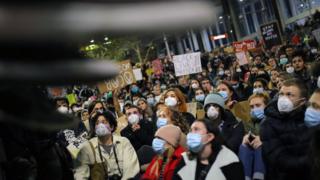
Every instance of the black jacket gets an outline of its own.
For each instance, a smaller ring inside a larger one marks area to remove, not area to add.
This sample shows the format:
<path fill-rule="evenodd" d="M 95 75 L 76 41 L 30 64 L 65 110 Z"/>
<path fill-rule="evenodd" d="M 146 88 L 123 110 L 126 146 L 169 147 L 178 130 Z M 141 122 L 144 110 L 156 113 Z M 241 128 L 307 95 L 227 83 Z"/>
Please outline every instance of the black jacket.
<path fill-rule="evenodd" d="M 224 110 L 224 113 L 222 117 L 223 121 L 222 130 L 222 135 L 225 141 L 226 146 L 231 149 L 234 153 L 238 154 L 238 150 L 240 145 L 241 145 L 243 137 L 245 133 L 243 124 L 241 121 L 239 122 L 232 113 L 228 110 Z"/>
<path fill-rule="evenodd" d="M 266 120 L 261 125 L 260 135 L 263 145 L 262 144 L 263 157 L 267 168 L 266 179 L 279 180 L 306 180 L 310 179 L 310 162 L 308 156 L 309 151 L 310 135 L 307 128 L 304 124 L 304 115 L 306 108 L 305 106 L 299 108 L 290 113 L 282 114 L 278 111 L 276 99 L 274 100 L 265 109 Z"/>
<path fill-rule="evenodd" d="M 154 132 L 154 127 L 152 123 L 152 122 L 142 119 L 144 120 L 140 120 L 139 125 L 140 125 L 140 129 L 134 132 L 133 131 L 131 126 L 129 123 L 121 132 L 121 136 L 128 138 L 131 143 L 136 151 L 140 149 L 143 145 L 151 145 L 153 140 L 155 131 Z"/>

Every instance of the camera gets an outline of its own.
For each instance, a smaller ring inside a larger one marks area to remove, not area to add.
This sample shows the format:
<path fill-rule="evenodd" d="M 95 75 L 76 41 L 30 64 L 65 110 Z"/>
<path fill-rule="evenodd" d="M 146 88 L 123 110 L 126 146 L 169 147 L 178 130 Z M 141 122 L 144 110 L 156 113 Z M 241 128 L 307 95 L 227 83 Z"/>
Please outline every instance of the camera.
<path fill-rule="evenodd" d="M 120 175 L 116 174 L 113 175 L 108 177 L 106 180 L 121 180 L 122 177 Z"/>

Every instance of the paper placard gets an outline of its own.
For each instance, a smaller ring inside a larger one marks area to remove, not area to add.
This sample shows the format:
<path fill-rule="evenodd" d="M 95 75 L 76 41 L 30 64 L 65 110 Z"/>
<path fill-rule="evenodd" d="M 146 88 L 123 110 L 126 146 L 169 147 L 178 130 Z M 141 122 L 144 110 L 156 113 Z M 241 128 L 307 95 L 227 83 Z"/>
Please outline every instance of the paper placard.
<path fill-rule="evenodd" d="M 270 49 L 274 46 L 279 45 L 282 43 L 280 31 L 279 27 L 277 21 L 266 24 L 260 26 L 261 34 L 265 44 L 266 48 Z"/>
<path fill-rule="evenodd" d="M 192 53 L 175 56 L 173 56 L 173 61 L 175 70 L 175 74 L 176 76 L 180 76 L 198 73 L 203 71 L 202 70 L 201 61 L 201 57 L 200 52 L 196 53 Z"/>
<path fill-rule="evenodd" d="M 248 62 L 248 58 L 246 52 L 242 51 L 243 52 L 239 52 L 235 53 L 236 56 L 239 61 L 239 65 L 241 66 L 247 64 L 248 64 L 249 60 Z"/>
<path fill-rule="evenodd" d="M 98 86 L 100 93 L 103 93 L 115 90 L 116 89 L 122 88 L 128 85 L 135 83 L 136 81 L 133 71 L 130 61 L 131 60 L 125 60 L 127 61 L 123 61 L 118 64 L 119 71 L 119 75 L 115 78 L 112 79 L 108 81 L 102 82 L 104 83 L 99 83 Z"/>
<path fill-rule="evenodd" d="M 73 159 L 74 157 L 74 160 L 77 156 L 80 150 L 83 146 L 86 141 L 89 141 L 85 138 L 87 138 L 88 134 L 87 132 L 83 132 L 82 134 L 77 137 L 72 139 L 72 140 L 67 147 L 67 149 L 70 153 Z"/>
<path fill-rule="evenodd" d="M 133 71 L 136 81 L 144 80 L 143 79 L 142 73 L 140 68 L 138 69 L 133 69 Z"/>

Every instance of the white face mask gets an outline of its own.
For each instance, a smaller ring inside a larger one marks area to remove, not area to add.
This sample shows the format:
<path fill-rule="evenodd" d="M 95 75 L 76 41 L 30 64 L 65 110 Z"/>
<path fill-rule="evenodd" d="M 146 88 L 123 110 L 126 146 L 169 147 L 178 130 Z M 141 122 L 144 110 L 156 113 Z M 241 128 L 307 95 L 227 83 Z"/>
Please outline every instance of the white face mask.
<path fill-rule="evenodd" d="M 194 83 L 191 85 L 193 89 L 195 89 L 199 88 L 199 85 L 195 83 Z"/>
<path fill-rule="evenodd" d="M 253 91 L 254 94 L 260 94 L 264 92 L 264 89 L 262 88 L 254 88 Z"/>
<path fill-rule="evenodd" d="M 293 103 L 288 97 L 284 96 L 280 96 L 278 99 L 277 106 L 278 104 L 278 109 L 280 113 L 289 113 L 289 112 L 293 111 L 294 107 L 294 104 Z"/>
<path fill-rule="evenodd" d="M 217 119 L 219 115 L 219 113 L 215 107 L 212 106 L 208 108 L 210 109 L 207 110 L 207 116 L 211 119 Z"/>
<path fill-rule="evenodd" d="M 99 123 L 96 127 L 95 132 L 98 137 L 102 137 L 108 135 L 112 134 L 111 133 L 111 129 L 106 125 L 102 123 Z"/>
<path fill-rule="evenodd" d="M 68 108 L 64 106 L 60 106 L 57 110 L 61 113 L 64 114 L 68 114 L 69 112 Z"/>
<path fill-rule="evenodd" d="M 288 71 L 286 72 L 290 74 L 294 72 L 294 68 L 293 67 L 289 67 L 285 70 Z"/>
<path fill-rule="evenodd" d="M 138 124 L 140 119 L 139 115 L 135 114 L 131 114 L 128 118 L 128 122 L 133 125 L 134 124 Z"/>
<path fill-rule="evenodd" d="M 236 71 L 237 72 L 239 73 L 243 71 L 239 68 L 237 68 Z"/>
<path fill-rule="evenodd" d="M 168 107 L 173 107 L 177 105 L 177 101 L 176 98 L 171 97 L 167 97 L 165 100 L 165 105 L 170 106 Z"/>
<path fill-rule="evenodd" d="M 156 103 L 157 102 L 159 102 L 161 97 L 161 95 L 157 95 L 159 96 L 155 96 Z"/>

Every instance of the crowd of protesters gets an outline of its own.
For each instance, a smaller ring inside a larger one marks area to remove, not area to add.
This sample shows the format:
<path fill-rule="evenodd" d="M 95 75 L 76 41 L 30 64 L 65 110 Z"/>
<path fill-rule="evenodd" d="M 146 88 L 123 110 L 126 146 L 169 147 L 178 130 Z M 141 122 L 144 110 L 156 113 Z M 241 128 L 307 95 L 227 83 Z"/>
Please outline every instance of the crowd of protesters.
<path fill-rule="evenodd" d="M 236 56 L 223 52 L 207 53 L 201 55 L 202 72 L 185 76 L 176 77 L 173 63 L 167 58 L 161 59 L 162 67 L 161 72 L 154 72 L 151 62 L 141 65 L 143 80 L 123 88 L 101 94 L 96 89 L 85 86 L 70 89 L 77 97 L 77 103 L 69 104 L 66 97 L 54 98 L 58 111 L 79 117 L 81 121 L 78 127 L 74 129 L 61 130 L 58 134 L 59 143 L 67 148 L 74 138 L 85 132 L 87 140 L 72 161 L 75 180 L 125 179 L 165 180 L 178 179 L 190 180 L 221 179 L 234 180 L 249 179 L 270 180 L 319 179 L 320 157 L 320 75 L 319 46 L 316 41 L 288 41 L 271 49 L 262 49 L 250 53 L 251 58 L 248 64 L 240 65 Z M 197 114 L 191 113 L 188 103 L 196 103 Z"/>

